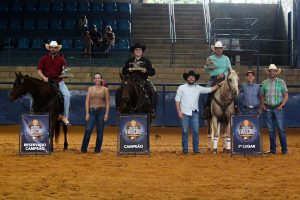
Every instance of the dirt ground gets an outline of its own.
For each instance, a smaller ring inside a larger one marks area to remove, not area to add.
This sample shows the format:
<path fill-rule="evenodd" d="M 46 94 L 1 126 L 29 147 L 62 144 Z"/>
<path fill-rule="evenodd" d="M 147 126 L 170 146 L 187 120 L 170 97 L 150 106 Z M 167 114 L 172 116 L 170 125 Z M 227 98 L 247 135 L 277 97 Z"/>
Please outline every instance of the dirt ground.
<path fill-rule="evenodd" d="M 23 156 L 19 157 L 18 152 L 19 137 L 18 126 L 0 126 L 0 199 L 183 199 L 187 200 L 208 199 L 300 199 L 300 129 L 288 129 L 288 137 L 289 155 L 278 154 L 269 156 L 236 156 L 232 157 L 228 154 L 219 153 L 214 155 L 207 151 L 207 140 L 204 128 L 200 130 L 200 148 L 203 154 L 181 155 L 181 133 L 179 128 L 162 128 L 152 127 L 150 133 L 151 153 L 150 157 L 144 155 L 134 156 L 117 156 L 117 141 L 118 127 L 109 127 L 105 129 L 102 153 L 97 155 L 93 153 L 95 133 L 92 137 L 88 154 L 81 154 L 79 150 L 81 144 L 84 126 L 71 127 L 69 133 L 69 151 L 63 151 L 63 136 L 55 147 L 55 152 L 50 156 L 46 155 L 40 156 Z M 268 149 L 269 143 L 266 129 L 264 132 L 264 150 Z M 155 135 L 161 135 L 159 139 L 155 140 Z"/>

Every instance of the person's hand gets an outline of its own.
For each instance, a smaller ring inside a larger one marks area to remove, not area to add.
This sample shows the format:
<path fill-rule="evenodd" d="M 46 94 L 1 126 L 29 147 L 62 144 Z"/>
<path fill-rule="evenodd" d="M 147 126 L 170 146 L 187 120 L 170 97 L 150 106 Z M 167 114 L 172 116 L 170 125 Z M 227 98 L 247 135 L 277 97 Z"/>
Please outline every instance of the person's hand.
<path fill-rule="evenodd" d="M 206 65 L 213 65 L 213 63 L 211 59 L 211 58 L 208 57 L 206 61 Z"/>
<path fill-rule="evenodd" d="M 144 68 L 140 71 L 143 73 L 146 73 L 147 69 L 146 71 L 146 68 Z"/>
<path fill-rule="evenodd" d="M 44 82 L 48 82 L 48 78 L 46 77 L 44 78 L 43 79 Z"/>
<path fill-rule="evenodd" d="M 225 81 L 224 80 L 219 83 L 218 84 L 218 85 L 220 88 Z"/>
<path fill-rule="evenodd" d="M 221 79 L 225 77 L 225 75 L 223 74 L 221 74 L 217 76 L 217 79 Z"/>
<path fill-rule="evenodd" d="M 281 105 L 277 107 L 277 110 L 281 111 L 283 108 L 283 106 Z"/>
<path fill-rule="evenodd" d="M 180 110 L 178 113 L 178 117 L 181 119 L 183 119 L 184 115 Z"/>
<path fill-rule="evenodd" d="M 104 116 L 104 122 L 108 121 L 108 114 L 107 112 Z"/>
<path fill-rule="evenodd" d="M 87 112 L 85 119 L 86 119 L 87 122 L 89 120 L 90 116 Z"/>

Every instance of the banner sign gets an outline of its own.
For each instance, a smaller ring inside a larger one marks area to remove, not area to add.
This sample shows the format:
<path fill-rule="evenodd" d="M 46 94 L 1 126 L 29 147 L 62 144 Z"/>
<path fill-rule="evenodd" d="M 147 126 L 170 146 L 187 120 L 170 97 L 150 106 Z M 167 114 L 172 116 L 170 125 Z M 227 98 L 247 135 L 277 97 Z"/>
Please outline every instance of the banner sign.
<path fill-rule="evenodd" d="M 147 115 L 120 115 L 120 122 L 119 143 L 119 152 L 120 154 L 124 153 L 131 154 L 149 154 L 149 138 L 148 119 Z"/>
<path fill-rule="evenodd" d="M 50 153 L 49 138 L 49 131 L 50 133 L 49 126 L 49 116 L 48 114 L 38 115 L 27 115 L 23 114 L 21 120 L 20 142 L 20 153 L 23 154 L 48 154 Z"/>
<path fill-rule="evenodd" d="M 261 120 L 260 115 L 233 115 L 232 118 L 232 153 L 235 154 L 261 154 L 262 152 L 261 137 Z"/>

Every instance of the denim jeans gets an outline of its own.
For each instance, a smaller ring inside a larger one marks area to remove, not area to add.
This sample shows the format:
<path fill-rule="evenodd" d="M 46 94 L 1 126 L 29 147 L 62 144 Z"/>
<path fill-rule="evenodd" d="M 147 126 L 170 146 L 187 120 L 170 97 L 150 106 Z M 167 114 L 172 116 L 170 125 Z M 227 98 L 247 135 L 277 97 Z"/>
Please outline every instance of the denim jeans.
<path fill-rule="evenodd" d="M 202 96 L 203 110 L 205 109 L 208 103 L 209 95 L 211 95 L 211 93 L 207 93 L 209 94 L 201 94 Z M 211 87 L 213 83 L 217 80 L 215 77 L 211 77 L 208 82 L 206 86 L 207 87 Z"/>
<path fill-rule="evenodd" d="M 64 82 L 65 81 L 60 81 L 59 84 L 59 89 L 61 92 L 64 98 L 64 115 L 67 119 L 69 117 L 69 113 L 70 101 L 70 93 L 67 87 Z"/>
<path fill-rule="evenodd" d="M 199 150 L 199 112 L 192 111 L 192 116 L 184 115 L 183 119 L 181 120 L 182 132 L 182 144 L 183 152 L 188 152 L 188 140 L 189 128 L 190 126 L 192 130 L 193 140 L 193 150 L 194 152 L 198 152 Z"/>
<path fill-rule="evenodd" d="M 282 153 L 283 153 L 287 152 L 287 148 L 286 133 L 284 121 L 284 110 L 277 110 L 277 108 L 268 108 L 268 111 L 264 114 L 266 114 L 266 123 L 268 127 L 269 131 L 270 145 L 270 151 L 274 153 L 276 153 L 276 126 L 277 126 L 279 133 L 279 137 L 282 149 L 281 148 Z"/>
<path fill-rule="evenodd" d="M 259 113 L 258 109 L 253 109 L 245 108 L 245 106 L 242 110 L 243 112 L 241 113 L 248 115 L 258 115 Z"/>
<path fill-rule="evenodd" d="M 83 138 L 81 149 L 82 152 L 87 152 L 88 145 L 90 140 L 90 137 L 93 131 L 95 124 L 97 125 L 97 134 L 96 143 L 95 152 L 100 152 L 101 150 L 102 143 L 103 139 L 104 123 L 104 117 L 106 110 L 105 108 L 100 108 L 96 109 L 92 108 L 89 111 L 90 117 L 88 121 L 86 121 L 84 137 Z"/>

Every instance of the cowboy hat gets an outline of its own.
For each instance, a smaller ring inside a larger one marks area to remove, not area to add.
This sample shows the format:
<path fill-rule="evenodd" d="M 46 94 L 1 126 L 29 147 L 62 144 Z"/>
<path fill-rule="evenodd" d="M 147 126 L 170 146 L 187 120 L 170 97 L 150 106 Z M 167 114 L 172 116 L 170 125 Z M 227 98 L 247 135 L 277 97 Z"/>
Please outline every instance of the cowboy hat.
<path fill-rule="evenodd" d="M 195 77 L 195 81 L 199 80 L 200 76 L 201 75 L 197 74 L 193 71 L 189 71 L 188 73 L 184 73 L 183 76 L 183 77 L 187 82 L 188 77 L 190 76 L 194 76 Z"/>
<path fill-rule="evenodd" d="M 253 75 L 254 76 L 255 76 L 255 72 L 251 70 L 250 70 L 246 72 L 246 76 L 248 76 L 248 74 L 252 73 Z"/>
<path fill-rule="evenodd" d="M 279 68 L 274 64 L 270 64 L 268 69 L 266 68 L 265 67 L 265 72 L 268 74 L 270 70 L 275 70 L 277 75 L 281 73 L 281 69 Z"/>
<path fill-rule="evenodd" d="M 49 44 L 45 44 L 45 47 L 48 51 L 50 47 L 57 47 L 59 51 L 62 47 L 62 45 L 57 45 L 59 44 L 55 41 L 51 41 Z"/>
<path fill-rule="evenodd" d="M 136 44 L 130 47 L 130 51 L 133 53 L 136 48 L 141 48 L 143 52 L 144 52 L 146 48 L 145 45 L 141 45 L 140 43 L 134 43 Z"/>
<path fill-rule="evenodd" d="M 223 48 L 223 50 L 226 46 L 225 44 L 224 47 L 221 41 L 217 41 L 214 45 L 211 45 L 212 52 L 213 50 L 215 53 L 215 47 L 219 48 Z"/>

